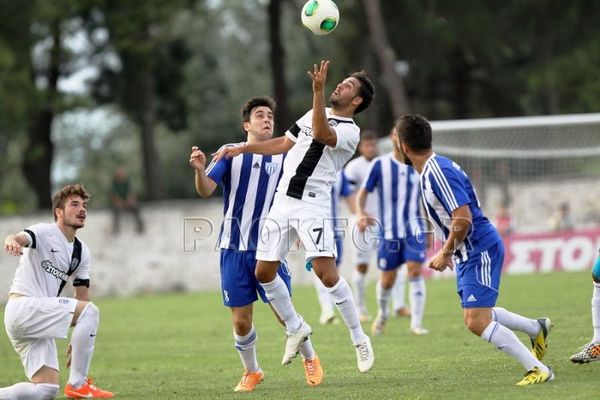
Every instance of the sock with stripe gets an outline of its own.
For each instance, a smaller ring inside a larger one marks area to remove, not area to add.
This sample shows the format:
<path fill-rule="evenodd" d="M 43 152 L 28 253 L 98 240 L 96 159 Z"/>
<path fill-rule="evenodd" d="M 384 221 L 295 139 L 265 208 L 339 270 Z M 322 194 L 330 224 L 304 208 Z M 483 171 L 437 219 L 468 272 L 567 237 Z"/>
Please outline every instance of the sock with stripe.
<path fill-rule="evenodd" d="M 542 371 L 547 372 L 550 370 L 536 358 L 531 352 L 518 338 L 513 331 L 493 320 L 487 327 L 481 335 L 482 338 L 492 344 L 505 353 L 518 360 L 524 367 L 527 371 L 531 371 L 534 367 L 538 367 Z"/>
<path fill-rule="evenodd" d="M 351 338 L 354 345 L 360 344 L 365 341 L 365 335 L 360 324 L 359 319 L 358 311 L 355 305 L 351 289 L 344 278 L 340 277 L 338 283 L 329 289 L 332 296 L 345 324 L 350 332 Z"/>
<path fill-rule="evenodd" d="M 254 327 L 253 325 L 249 333 L 243 336 L 238 335 L 234 330 L 233 334 L 235 342 L 235 346 L 240 356 L 242 363 L 244 367 L 247 372 L 254 373 L 258 371 L 259 369 L 256 353 L 257 334 Z"/>
<path fill-rule="evenodd" d="M 424 278 L 421 276 L 416 278 L 411 278 L 409 282 L 410 297 L 411 315 L 411 328 L 422 328 L 422 322 L 426 300 L 426 290 Z"/>
<path fill-rule="evenodd" d="M 496 321 L 509 329 L 524 332 L 533 338 L 539 334 L 541 328 L 537 320 L 527 318 L 509 311 L 500 307 L 494 307 L 492 310 L 492 319 Z"/>
<path fill-rule="evenodd" d="M 406 276 L 404 268 L 399 268 L 397 272 L 397 276 L 392 290 L 393 310 L 396 311 L 402 308 L 406 307 L 405 301 L 404 296 L 405 298 L 405 286 Z"/>

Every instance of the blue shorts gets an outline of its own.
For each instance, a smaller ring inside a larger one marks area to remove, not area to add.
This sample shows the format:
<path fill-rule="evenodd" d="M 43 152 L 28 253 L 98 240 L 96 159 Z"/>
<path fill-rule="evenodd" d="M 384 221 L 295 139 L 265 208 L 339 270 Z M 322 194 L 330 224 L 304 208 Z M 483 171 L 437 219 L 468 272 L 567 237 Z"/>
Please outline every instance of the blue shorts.
<path fill-rule="evenodd" d="M 255 276 L 256 258 L 256 251 L 239 251 L 228 249 L 221 249 L 220 263 L 221 283 L 223 302 L 226 307 L 242 307 L 250 304 L 256 301 L 259 294 L 264 303 L 268 303 L 264 290 L 258 281 Z M 282 278 L 291 294 L 291 276 L 288 267 L 286 263 L 282 263 L 278 271 L 279 276 Z"/>
<path fill-rule="evenodd" d="M 405 238 L 392 240 L 383 240 L 378 250 L 378 267 L 380 270 L 387 271 L 393 270 L 408 261 L 423 263 L 426 257 L 426 244 L 424 240 L 418 240 L 414 235 L 410 235 Z"/>
<path fill-rule="evenodd" d="M 463 308 L 483 308 L 494 307 L 498 298 L 501 275 L 504 258 L 504 246 L 501 240 L 493 246 L 482 252 L 469 255 L 469 258 L 464 262 L 458 264 L 456 268 L 457 278 L 457 290 Z"/>
<path fill-rule="evenodd" d="M 338 266 L 342 263 L 343 247 L 343 239 L 341 238 L 337 238 L 336 236 L 335 240 L 337 253 L 336 264 L 336 266 Z"/>

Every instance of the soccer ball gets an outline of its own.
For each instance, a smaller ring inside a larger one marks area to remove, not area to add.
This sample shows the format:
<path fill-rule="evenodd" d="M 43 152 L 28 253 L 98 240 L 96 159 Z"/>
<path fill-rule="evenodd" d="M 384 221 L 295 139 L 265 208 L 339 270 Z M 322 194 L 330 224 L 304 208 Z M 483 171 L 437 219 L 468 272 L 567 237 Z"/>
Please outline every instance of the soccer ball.
<path fill-rule="evenodd" d="M 336 4 L 330 0 L 309 0 L 304 4 L 301 14 L 302 23 L 308 30 L 317 35 L 325 35 L 331 33 L 337 26 L 339 22 L 339 11 Z"/>

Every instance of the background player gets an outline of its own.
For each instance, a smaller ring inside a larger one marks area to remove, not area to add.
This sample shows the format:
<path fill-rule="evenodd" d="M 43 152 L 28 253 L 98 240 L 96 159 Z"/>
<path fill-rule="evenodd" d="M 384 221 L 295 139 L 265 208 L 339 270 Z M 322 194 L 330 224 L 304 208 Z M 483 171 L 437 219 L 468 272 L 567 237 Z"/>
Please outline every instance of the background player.
<path fill-rule="evenodd" d="M 273 200 L 274 193 L 283 171 L 283 155 L 266 156 L 248 153 L 232 158 L 213 161 L 205 171 L 206 157 L 197 147 L 193 147 L 189 162 L 195 170 L 195 183 L 198 194 L 204 197 L 209 197 L 220 183 L 224 187 L 224 219 L 219 240 L 221 251 L 220 273 L 224 305 L 231 308 L 235 344 L 245 369 L 244 374 L 234 391 L 245 392 L 254 390 L 255 386 L 263 380 L 264 374 L 258 363 L 256 352 L 257 334 L 253 324 L 253 304 L 258 298 L 257 292 L 266 303 L 267 301 L 264 291 L 256 279 L 254 272 L 256 264 L 256 248 L 258 241 L 258 236 Z M 260 143 L 271 138 L 273 133 L 275 103 L 270 97 L 256 97 L 247 101 L 242 110 L 242 128 L 247 136 L 247 144 Z M 299 348 L 303 357 L 307 383 L 312 386 L 320 385 L 323 377 L 323 372 L 318 358 L 308 338 Z M 278 265 L 277 272 L 284 282 L 289 292 L 291 276 L 284 260 Z"/>
<path fill-rule="evenodd" d="M 516 384 L 522 386 L 547 382 L 554 379 L 553 371 L 541 362 L 547 351 L 547 335 L 552 325 L 548 318 L 530 319 L 495 306 L 497 300 L 504 255 L 504 246 L 499 234 L 482 212 L 480 204 L 467 174 L 454 161 L 433 153 L 431 127 L 426 119 L 417 115 L 405 115 L 395 125 L 399 141 L 395 145 L 400 147 L 405 163 L 412 165 L 419 174 L 422 196 L 429 219 L 444 242 L 442 247 L 430 262 L 429 267 L 440 272 L 456 264 L 458 294 L 461 299 L 465 323 L 469 330 L 495 346 L 505 353 L 517 359 L 528 371 L 523 379 Z M 512 330 L 523 331 L 531 337 L 532 351 L 527 349 Z"/>
<path fill-rule="evenodd" d="M 306 250 L 306 258 L 319 278 L 330 291 L 349 331 L 356 353 L 359 372 L 368 372 L 375 361 L 369 338 L 363 332 L 350 288 L 344 278 L 339 276 L 335 263 L 336 254 L 330 208 L 322 206 L 330 203 L 331 187 L 335 181 L 337 173 L 354 153 L 359 140 L 359 130 L 351 117 L 368 107 L 374 95 L 374 86 L 364 72 L 354 73 L 338 84 L 330 97 L 331 109 L 325 107 L 324 89 L 329 61 L 323 61 L 308 72 L 313 88 L 313 108 L 293 125 L 284 136 L 258 145 L 248 145 L 223 149 L 217 154 L 217 158 L 234 156 L 243 152 L 259 152 L 263 154 L 275 154 L 289 151 L 284 166 L 284 174 L 278 186 L 273 206 L 261 234 L 263 239 L 258 247 L 256 276 L 263 286 L 272 305 L 286 325 L 288 335 L 282 364 L 288 364 L 297 355 L 299 346 L 312 332 L 311 327 L 296 313 L 283 280 L 275 274 L 277 264 L 285 257 L 294 238 L 299 236 Z"/>
<path fill-rule="evenodd" d="M 66 365 L 71 368 L 64 394 L 70 398 L 111 398 L 114 394 L 97 388 L 88 376 L 99 322 L 99 310 L 89 299 L 91 258 L 89 248 L 76 237 L 77 230 L 84 227 L 87 215 L 87 202 L 90 196 L 82 184 L 64 186 L 52 196 L 52 206 L 55 223 L 42 223 L 33 225 L 21 232 L 6 236 L 3 247 L 8 254 L 21 257 L 10 291 L 4 319 L 5 328 L 16 352 L 20 355 L 26 374 L 30 381 L 0 389 L 0 400 L 38 400 L 55 399 L 59 390 L 59 367 L 55 339 L 67 339 L 69 327 L 75 325 L 69 347 L 70 357 Z M 75 289 L 75 298 L 60 297 L 63 288 L 71 278 Z"/>
<path fill-rule="evenodd" d="M 397 269 L 406 262 L 410 279 L 411 331 L 416 335 L 426 335 L 429 331 L 422 327 L 426 293 L 424 280 L 422 276 L 422 264 L 425 260 L 426 244 L 420 208 L 418 177 L 413 168 L 402 163 L 402 155 L 398 149 L 396 135 L 392 135 L 394 150 L 388 154 L 375 158 L 370 165 L 364 181 L 356 197 L 356 206 L 360 224 L 365 225 L 373 216 L 368 214 L 365 208 L 368 193 L 377 192 L 380 213 L 379 218 L 383 239 L 379 245 L 378 254 L 378 266 L 380 274 L 376 290 L 379 308 L 371 330 L 374 335 L 381 335 L 389 315 L 388 301 L 398 274 L 403 274 Z"/>
<path fill-rule="evenodd" d="M 593 267 L 592 272 L 593 285 L 592 306 L 592 318 L 594 334 L 592 340 L 584 346 L 581 351 L 571 356 L 570 360 L 575 363 L 587 363 L 595 361 L 600 361 L 600 249 L 599 254 Z"/>

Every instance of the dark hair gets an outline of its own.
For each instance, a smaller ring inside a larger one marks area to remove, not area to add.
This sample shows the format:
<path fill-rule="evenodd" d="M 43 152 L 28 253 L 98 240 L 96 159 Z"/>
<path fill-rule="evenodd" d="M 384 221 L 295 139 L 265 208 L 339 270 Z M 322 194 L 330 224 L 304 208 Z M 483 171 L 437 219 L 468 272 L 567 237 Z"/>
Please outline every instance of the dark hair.
<path fill-rule="evenodd" d="M 404 142 L 410 149 L 417 153 L 421 151 L 432 149 L 432 132 L 431 127 L 427 119 L 419 115 L 413 114 L 409 114 L 403 116 L 395 122 L 394 127 L 398 135 L 400 142 Z"/>
<path fill-rule="evenodd" d="M 90 193 L 86 190 L 83 184 L 78 183 L 78 184 L 67 185 L 59 190 L 53 194 L 52 199 L 52 208 L 55 222 L 57 220 L 57 216 L 55 212 L 56 207 L 64 210 L 66 201 L 68 197 L 73 195 L 80 196 L 85 203 L 91 197 Z"/>
<path fill-rule="evenodd" d="M 248 100 L 243 106 L 241 110 L 242 118 L 242 130 L 243 128 L 243 123 L 250 121 L 250 117 L 252 112 L 254 108 L 262 106 L 267 106 L 274 114 L 276 109 L 276 103 L 271 97 L 267 96 L 261 96 L 257 97 L 254 97 Z"/>
<path fill-rule="evenodd" d="M 358 114 L 369 106 L 372 100 L 375 95 L 375 88 L 372 82 L 367 76 L 366 71 L 362 71 L 358 72 L 354 72 L 349 76 L 355 78 L 360 82 L 359 95 L 363 100 L 359 106 L 355 109 L 354 114 Z"/>
<path fill-rule="evenodd" d="M 360 143 L 364 142 L 365 141 L 375 140 L 375 142 L 379 138 L 377 134 L 373 131 L 369 130 L 364 130 L 366 131 L 361 132 L 360 137 Z"/>

